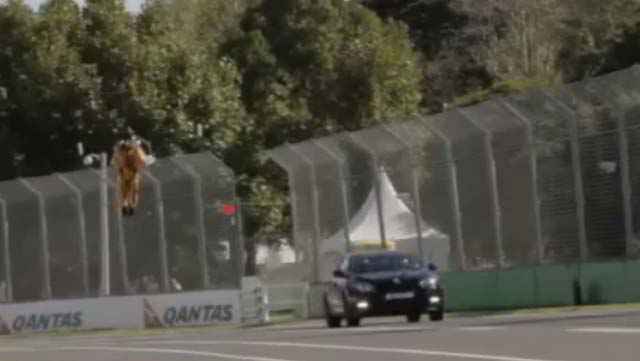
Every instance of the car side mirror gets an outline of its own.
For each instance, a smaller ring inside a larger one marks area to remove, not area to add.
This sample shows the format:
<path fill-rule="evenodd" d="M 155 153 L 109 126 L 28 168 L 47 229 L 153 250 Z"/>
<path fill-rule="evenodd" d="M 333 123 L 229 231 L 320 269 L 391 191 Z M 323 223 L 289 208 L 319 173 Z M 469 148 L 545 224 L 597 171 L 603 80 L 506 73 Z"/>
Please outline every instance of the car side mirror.
<path fill-rule="evenodd" d="M 347 276 L 345 272 L 341 270 L 338 269 L 333 272 L 333 276 L 336 278 L 347 278 Z"/>
<path fill-rule="evenodd" d="M 438 268 L 435 264 L 430 262 L 427 266 L 428 270 L 433 271 L 437 271 L 438 269 Z"/>

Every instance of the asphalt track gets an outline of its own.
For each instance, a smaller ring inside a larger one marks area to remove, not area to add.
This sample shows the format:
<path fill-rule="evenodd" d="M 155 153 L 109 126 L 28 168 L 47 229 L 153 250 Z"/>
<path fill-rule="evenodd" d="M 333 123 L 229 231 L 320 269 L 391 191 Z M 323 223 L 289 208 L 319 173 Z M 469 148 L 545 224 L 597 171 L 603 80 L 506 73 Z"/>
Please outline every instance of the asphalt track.
<path fill-rule="evenodd" d="M 173 331 L 152 335 L 134 332 L 124 335 L 95 334 L 67 336 L 0 337 L 0 361 L 31 361 L 40 360 L 63 361 L 168 361 L 229 360 L 252 361 L 398 361 L 432 360 L 461 361 L 640 361 L 640 310 L 613 310 L 594 312 L 581 311 L 569 313 L 464 317 L 447 318 L 444 322 L 408 324 L 402 318 L 368 319 L 358 328 L 326 329 L 321 321 L 309 321 L 257 328 L 230 328 L 191 330 L 187 332 Z"/>

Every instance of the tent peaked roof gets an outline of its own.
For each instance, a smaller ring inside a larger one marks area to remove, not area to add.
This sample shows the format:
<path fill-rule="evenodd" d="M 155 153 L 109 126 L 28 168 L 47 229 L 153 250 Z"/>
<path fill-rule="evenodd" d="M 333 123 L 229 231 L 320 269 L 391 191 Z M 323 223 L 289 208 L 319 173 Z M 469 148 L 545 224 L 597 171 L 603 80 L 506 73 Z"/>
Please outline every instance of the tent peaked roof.
<path fill-rule="evenodd" d="M 396 240 L 410 238 L 417 237 L 415 215 L 408 207 L 403 200 L 399 198 L 396 190 L 386 172 L 382 171 L 380 177 L 380 196 L 382 207 L 386 238 L 390 240 Z M 350 237 L 352 242 L 376 240 L 381 240 L 380 229 L 380 225 L 378 211 L 378 201 L 374 188 L 369 193 L 364 203 L 350 222 Z"/>
<path fill-rule="evenodd" d="M 386 240 L 394 240 L 413 239 L 417 238 L 416 219 L 414 214 L 400 197 L 386 172 L 382 171 L 380 175 L 380 197 L 382 206 Z M 356 244 L 369 241 L 381 240 L 378 210 L 378 202 L 375 190 L 372 188 L 363 204 L 358 211 L 351 219 L 349 223 L 350 237 L 352 243 Z M 344 230 L 340 230 L 322 242 L 329 249 L 344 249 Z M 423 238 L 439 232 L 421 220 Z"/>

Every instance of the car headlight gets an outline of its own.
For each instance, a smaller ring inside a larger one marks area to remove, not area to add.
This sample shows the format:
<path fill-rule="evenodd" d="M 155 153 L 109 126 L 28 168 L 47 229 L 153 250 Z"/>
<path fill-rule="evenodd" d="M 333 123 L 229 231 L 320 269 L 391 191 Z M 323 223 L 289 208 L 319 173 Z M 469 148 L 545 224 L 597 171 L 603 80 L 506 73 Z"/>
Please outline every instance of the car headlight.
<path fill-rule="evenodd" d="M 351 288 L 361 293 L 366 293 L 373 292 L 375 287 L 371 284 L 364 282 L 355 282 L 351 284 Z"/>
<path fill-rule="evenodd" d="M 429 278 L 422 279 L 419 284 L 421 288 L 425 289 L 430 288 L 435 290 L 438 286 L 439 281 L 437 277 L 427 277 Z"/>

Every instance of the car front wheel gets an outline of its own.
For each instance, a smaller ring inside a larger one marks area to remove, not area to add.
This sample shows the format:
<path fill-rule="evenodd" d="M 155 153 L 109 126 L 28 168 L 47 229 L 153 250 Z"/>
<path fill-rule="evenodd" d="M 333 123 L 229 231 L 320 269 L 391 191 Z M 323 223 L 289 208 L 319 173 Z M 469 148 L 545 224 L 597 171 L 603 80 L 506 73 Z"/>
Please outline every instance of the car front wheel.
<path fill-rule="evenodd" d="M 339 317 L 335 317 L 330 315 L 326 315 L 326 322 L 328 327 L 331 328 L 337 328 L 341 326 L 341 318 Z"/>
<path fill-rule="evenodd" d="M 410 323 L 416 323 L 420 321 L 421 317 L 421 313 L 419 312 L 414 311 L 406 315 L 407 321 Z"/>
<path fill-rule="evenodd" d="M 360 319 L 358 318 L 348 318 L 347 321 L 347 325 L 350 327 L 359 327 L 360 325 Z"/>
<path fill-rule="evenodd" d="M 327 327 L 332 328 L 337 328 L 341 326 L 341 319 L 340 317 L 336 317 L 331 314 L 331 311 L 327 301 L 325 298 L 325 316 Z"/>
<path fill-rule="evenodd" d="M 429 315 L 430 321 L 442 321 L 444 318 L 444 312 L 442 311 L 431 311 L 433 312 L 429 312 Z"/>

